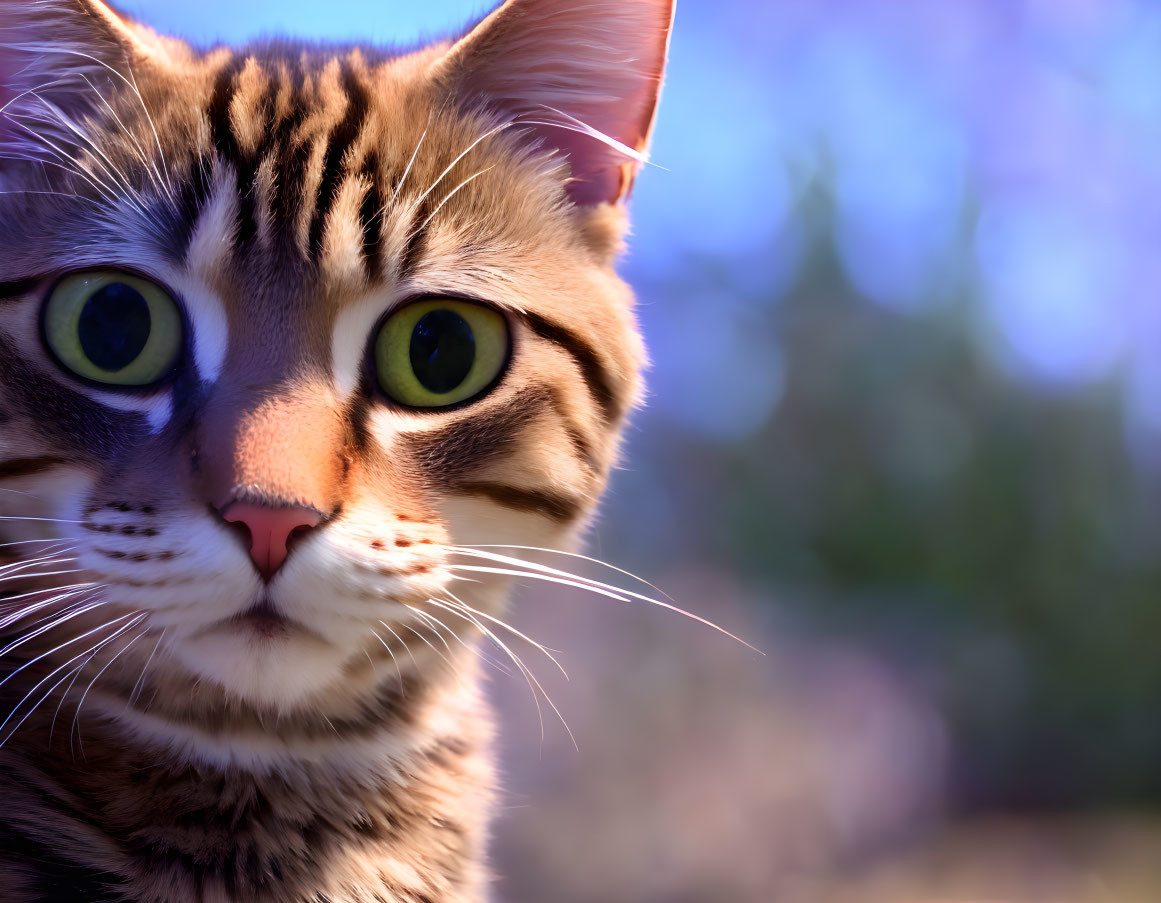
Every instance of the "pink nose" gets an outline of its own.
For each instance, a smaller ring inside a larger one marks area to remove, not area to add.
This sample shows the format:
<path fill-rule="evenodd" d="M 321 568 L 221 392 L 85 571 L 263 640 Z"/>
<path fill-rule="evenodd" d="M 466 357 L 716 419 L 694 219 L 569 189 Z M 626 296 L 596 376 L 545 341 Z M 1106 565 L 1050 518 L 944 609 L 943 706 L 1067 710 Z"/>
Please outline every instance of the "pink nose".
<path fill-rule="evenodd" d="M 319 512 L 311 508 L 296 506 L 270 507 L 243 502 L 234 502 L 222 510 L 221 515 L 227 522 L 239 524 L 248 531 L 250 544 L 249 553 L 258 571 L 268 583 L 288 557 L 290 547 L 294 541 L 317 526 L 324 519 Z"/>

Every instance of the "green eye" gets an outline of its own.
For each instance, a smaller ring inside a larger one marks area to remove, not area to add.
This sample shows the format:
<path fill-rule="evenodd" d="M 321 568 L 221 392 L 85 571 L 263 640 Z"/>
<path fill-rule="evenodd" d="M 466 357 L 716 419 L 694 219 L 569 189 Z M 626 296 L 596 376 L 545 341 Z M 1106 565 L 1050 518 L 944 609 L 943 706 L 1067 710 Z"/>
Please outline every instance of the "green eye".
<path fill-rule="evenodd" d="M 509 345 L 507 323 L 499 313 L 483 305 L 449 299 L 434 299 L 410 304 L 393 313 L 381 328 L 375 342 L 374 357 L 378 379 L 382 389 L 393 400 L 410 407 L 443 407 L 467 400 L 481 393 L 493 383 L 503 368 L 507 358 Z"/>
<path fill-rule="evenodd" d="M 46 342 L 61 364 L 80 377 L 112 386 L 129 387 L 147 386 L 165 378 L 175 363 L 182 348 L 182 321 L 176 303 L 162 288 L 144 279 L 116 271 L 90 271 L 66 276 L 56 287 L 47 301 L 43 313 L 43 329 Z"/>

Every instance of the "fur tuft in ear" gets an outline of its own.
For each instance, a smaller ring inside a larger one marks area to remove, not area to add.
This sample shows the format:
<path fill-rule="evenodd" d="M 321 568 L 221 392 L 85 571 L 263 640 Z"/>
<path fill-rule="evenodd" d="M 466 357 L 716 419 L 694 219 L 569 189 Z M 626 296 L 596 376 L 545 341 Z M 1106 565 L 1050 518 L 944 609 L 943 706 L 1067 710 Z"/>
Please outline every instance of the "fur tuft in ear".
<path fill-rule="evenodd" d="M 122 19 L 100 0 L 0 0 L 0 135 L 7 144 L 21 144 L 35 133 L 42 152 L 55 134 L 66 147 L 74 143 L 76 126 L 89 114 L 100 114 L 106 103 L 101 99 L 132 84 L 131 62 L 152 57 L 157 49 L 152 33 Z"/>
<path fill-rule="evenodd" d="M 559 151 L 569 160 L 571 176 L 567 191 L 574 202 L 584 206 L 625 199 L 639 165 L 643 163 L 661 87 L 675 0 L 508 0 L 456 43 L 436 65 L 436 77 L 457 99 L 491 107 L 509 120 L 526 125 L 545 146 Z"/>

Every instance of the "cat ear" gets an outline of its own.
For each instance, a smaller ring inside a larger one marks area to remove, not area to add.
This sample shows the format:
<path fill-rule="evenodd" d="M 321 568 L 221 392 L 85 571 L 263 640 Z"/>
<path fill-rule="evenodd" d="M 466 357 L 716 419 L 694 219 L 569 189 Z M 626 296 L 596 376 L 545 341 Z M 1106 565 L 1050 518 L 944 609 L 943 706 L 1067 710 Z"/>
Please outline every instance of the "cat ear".
<path fill-rule="evenodd" d="M 131 79 L 129 63 L 156 54 L 155 37 L 124 19 L 99 0 L 0 0 L 0 103 L 4 111 L 0 128 L 6 135 L 19 132 L 29 124 L 21 124 L 21 116 L 37 119 L 52 118 L 53 107 L 74 120 L 102 106 L 101 93 L 107 86 L 122 87 Z"/>
<path fill-rule="evenodd" d="M 526 125 L 545 146 L 565 154 L 570 164 L 569 196 L 581 206 L 624 200 L 645 154 L 661 87 L 675 0 L 507 0 L 450 49 L 437 64 L 437 74 L 458 98 L 484 104 L 511 120 Z"/>

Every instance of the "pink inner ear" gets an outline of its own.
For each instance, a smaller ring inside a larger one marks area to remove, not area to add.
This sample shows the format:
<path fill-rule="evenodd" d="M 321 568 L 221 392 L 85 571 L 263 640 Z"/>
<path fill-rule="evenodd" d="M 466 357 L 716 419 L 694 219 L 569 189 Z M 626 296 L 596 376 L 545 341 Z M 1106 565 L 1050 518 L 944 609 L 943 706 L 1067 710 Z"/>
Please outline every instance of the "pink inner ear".
<path fill-rule="evenodd" d="M 532 113 L 520 117 L 519 121 L 528 122 L 545 146 L 553 148 L 569 160 L 570 176 L 566 189 L 573 202 L 579 205 L 590 205 L 617 200 L 627 194 L 637 167 L 645 162 L 646 156 L 643 152 L 624 144 L 613 136 L 630 133 L 633 129 L 628 122 L 610 125 L 598 119 L 583 122 L 563 112 L 546 109 L 542 115 Z"/>
<path fill-rule="evenodd" d="M 578 135 L 574 135 L 562 140 L 558 139 L 555 143 L 569 159 L 572 167 L 571 180 L 565 188 L 573 202 L 581 206 L 585 206 L 618 200 L 628 192 L 631 175 L 625 168 L 629 161 L 622 159 L 620 164 L 612 160 L 601 161 L 600 156 L 607 156 L 609 152 L 593 151 L 590 146 L 594 139 Z"/>
<path fill-rule="evenodd" d="M 674 0 L 592 0 L 576 4 L 552 0 L 508 0 L 452 48 L 445 60 L 461 93 L 488 101 L 530 128 L 544 147 L 558 150 L 570 162 L 571 178 L 566 188 L 572 200 L 580 206 L 619 201 L 628 192 L 636 169 L 643 160 L 661 82 Z"/>

